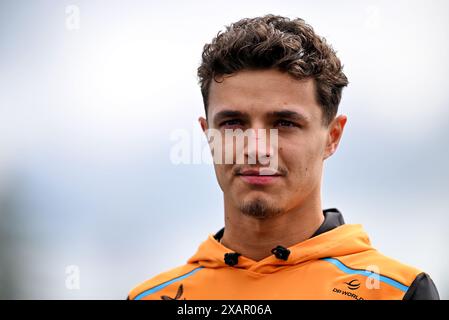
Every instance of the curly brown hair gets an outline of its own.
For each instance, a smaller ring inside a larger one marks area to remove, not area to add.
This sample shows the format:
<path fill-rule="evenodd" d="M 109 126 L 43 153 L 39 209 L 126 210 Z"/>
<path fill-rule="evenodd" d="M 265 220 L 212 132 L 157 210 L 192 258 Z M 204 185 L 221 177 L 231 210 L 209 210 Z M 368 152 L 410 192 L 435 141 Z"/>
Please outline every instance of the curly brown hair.
<path fill-rule="evenodd" d="M 336 115 L 341 98 L 343 87 L 348 86 L 348 80 L 343 71 L 343 67 L 333 48 L 321 37 L 314 32 L 313 28 L 300 18 L 292 19 L 272 14 L 259 17 L 242 19 L 226 27 L 226 32 L 219 31 L 211 43 L 204 45 L 201 64 L 198 69 L 198 74 L 205 110 L 207 118 L 209 89 L 212 80 L 219 82 L 216 77 L 235 73 L 245 69 L 267 69 L 274 68 L 287 73 L 297 79 L 314 78 L 316 86 L 316 98 L 323 111 L 323 125 L 328 125 Z"/>

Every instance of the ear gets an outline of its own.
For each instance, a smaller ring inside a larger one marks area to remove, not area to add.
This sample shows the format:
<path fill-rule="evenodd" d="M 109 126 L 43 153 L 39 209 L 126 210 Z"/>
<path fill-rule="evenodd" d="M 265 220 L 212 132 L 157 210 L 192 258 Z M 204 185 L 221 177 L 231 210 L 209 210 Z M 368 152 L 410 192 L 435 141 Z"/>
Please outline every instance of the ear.
<path fill-rule="evenodd" d="M 208 129 L 208 125 L 207 121 L 204 117 L 200 117 L 199 116 L 198 121 L 200 124 L 203 131 L 204 132 Z"/>
<path fill-rule="evenodd" d="M 206 137 L 206 141 L 208 142 L 211 155 L 214 160 L 214 151 L 213 153 L 214 148 L 213 146 L 215 144 L 210 142 L 212 141 L 217 141 L 213 137 L 211 141 L 211 137 L 208 135 L 211 133 L 206 131 L 210 128 L 208 128 L 208 123 L 207 119 L 203 117 L 199 117 L 198 120 L 205 136 Z M 220 140 L 221 142 L 221 139 Z"/>
<path fill-rule="evenodd" d="M 338 145 L 343 134 L 344 128 L 348 118 L 344 115 L 340 115 L 333 120 L 329 125 L 327 134 L 326 143 L 323 160 L 327 159 L 329 157 L 334 154 L 337 149 Z"/>

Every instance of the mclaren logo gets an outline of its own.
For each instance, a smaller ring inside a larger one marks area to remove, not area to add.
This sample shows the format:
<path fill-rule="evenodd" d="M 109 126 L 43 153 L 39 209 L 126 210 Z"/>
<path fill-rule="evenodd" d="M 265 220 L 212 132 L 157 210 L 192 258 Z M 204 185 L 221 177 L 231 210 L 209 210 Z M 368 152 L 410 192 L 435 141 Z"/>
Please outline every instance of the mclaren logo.
<path fill-rule="evenodd" d="M 164 300 L 187 300 L 184 298 L 185 299 L 181 299 L 181 298 L 183 294 L 183 285 L 181 284 L 178 288 L 177 293 L 175 297 L 171 297 L 164 295 L 161 296 L 161 299 Z"/>
<path fill-rule="evenodd" d="M 352 290 L 356 290 L 359 289 L 360 285 L 360 282 L 356 279 L 354 279 L 349 282 L 345 282 L 346 286 L 347 284 L 348 289 Z"/>

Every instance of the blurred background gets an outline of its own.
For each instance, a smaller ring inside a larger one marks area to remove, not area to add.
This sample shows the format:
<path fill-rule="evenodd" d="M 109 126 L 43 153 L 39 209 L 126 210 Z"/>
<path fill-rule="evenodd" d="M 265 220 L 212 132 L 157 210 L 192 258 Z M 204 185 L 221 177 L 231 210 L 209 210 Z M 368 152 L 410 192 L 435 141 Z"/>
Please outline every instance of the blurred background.
<path fill-rule="evenodd" d="M 343 62 L 350 84 L 344 92 L 339 112 L 349 117 L 339 151 L 326 162 L 323 184 L 323 208 L 336 207 L 344 214 L 346 223 L 362 223 L 380 252 L 428 272 L 435 282 L 442 298 L 449 299 L 449 259 L 447 254 L 449 213 L 449 86 L 447 79 L 449 68 L 449 1 L 263 1 L 113 1 L 36 1 L 0 0 L 0 299 L 124 299 L 135 285 L 161 272 L 185 263 L 207 236 L 223 226 L 222 195 L 210 164 L 174 164 L 170 159 L 173 130 L 183 130 L 193 137 L 202 135 L 196 119 L 204 112 L 196 75 L 203 47 L 226 25 L 239 19 L 271 13 L 303 18 L 333 45 Z"/>

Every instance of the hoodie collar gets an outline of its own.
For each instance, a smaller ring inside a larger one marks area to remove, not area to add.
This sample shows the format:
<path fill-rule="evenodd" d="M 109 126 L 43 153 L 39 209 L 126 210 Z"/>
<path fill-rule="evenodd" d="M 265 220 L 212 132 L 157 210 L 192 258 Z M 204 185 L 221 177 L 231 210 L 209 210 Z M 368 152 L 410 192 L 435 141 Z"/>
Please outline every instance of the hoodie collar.
<path fill-rule="evenodd" d="M 329 208 L 331 209 L 327 209 L 323 210 L 323 214 L 325 219 L 321 225 L 312 236 L 313 237 L 317 236 L 323 233 L 345 224 L 344 218 L 339 210 L 335 208 Z"/>
<path fill-rule="evenodd" d="M 265 274 L 272 273 L 291 266 L 301 264 L 309 261 L 328 257 L 345 255 L 372 249 L 368 236 L 364 231 L 361 225 L 345 224 L 342 214 L 336 208 L 323 210 L 324 221 L 311 238 L 296 244 L 288 248 L 290 252 L 287 260 L 279 259 L 273 254 L 259 261 L 255 261 L 244 256 L 239 256 L 236 264 L 232 266 L 234 268 L 244 269 L 254 274 Z M 187 263 L 196 263 L 207 268 L 232 268 L 225 262 L 224 255 L 235 252 L 224 246 L 218 241 L 222 236 L 224 232 L 223 228 L 215 234 L 210 234 L 208 238 L 200 245 L 196 254 L 189 259 Z"/>

